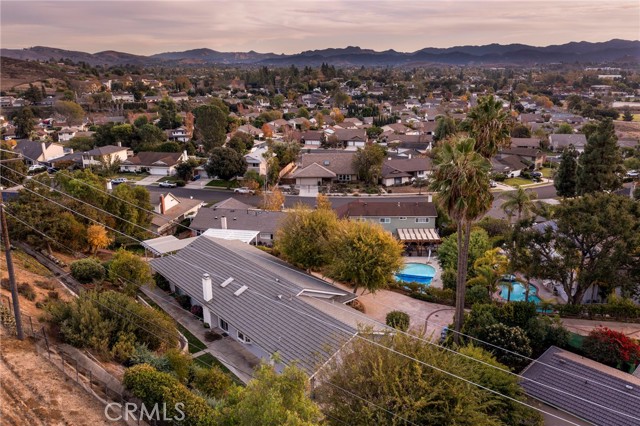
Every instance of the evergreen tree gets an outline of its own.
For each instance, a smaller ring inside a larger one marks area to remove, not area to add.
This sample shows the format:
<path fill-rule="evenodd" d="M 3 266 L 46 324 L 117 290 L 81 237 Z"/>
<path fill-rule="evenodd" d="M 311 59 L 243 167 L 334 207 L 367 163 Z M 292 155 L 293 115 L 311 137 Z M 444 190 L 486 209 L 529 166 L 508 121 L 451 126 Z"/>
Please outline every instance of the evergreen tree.
<path fill-rule="evenodd" d="M 564 197 L 573 197 L 576 195 L 577 165 L 577 153 L 573 145 L 571 145 L 564 149 L 562 153 L 560 165 L 558 170 L 554 178 L 554 185 L 559 196 Z"/>
<path fill-rule="evenodd" d="M 599 191 L 611 191 L 619 189 L 622 185 L 622 174 L 624 171 L 623 163 L 621 154 L 617 146 L 617 138 L 615 134 L 615 130 L 611 119 L 605 119 L 589 137 L 585 149 L 578 162 L 580 166 L 578 169 L 577 180 L 577 194 L 582 195 Z"/>

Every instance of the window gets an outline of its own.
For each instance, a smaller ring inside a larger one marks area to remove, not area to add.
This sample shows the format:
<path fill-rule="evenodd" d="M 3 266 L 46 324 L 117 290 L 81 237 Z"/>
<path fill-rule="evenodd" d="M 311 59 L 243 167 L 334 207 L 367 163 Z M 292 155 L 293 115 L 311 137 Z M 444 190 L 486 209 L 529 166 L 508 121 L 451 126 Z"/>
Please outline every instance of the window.
<path fill-rule="evenodd" d="M 417 223 L 429 223 L 429 218 L 421 217 L 419 217 L 415 219 L 416 224 Z"/>
<path fill-rule="evenodd" d="M 273 235 L 268 233 L 260 233 L 259 236 L 260 239 L 263 240 L 271 240 L 273 239 Z"/>
<path fill-rule="evenodd" d="M 387 224 L 391 222 L 390 218 L 380 218 L 379 221 L 380 223 L 384 223 Z"/>
<path fill-rule="evenodd" d="M 227 332 L 229 331 L 229 327 L 228 323 L 224 320 L 220 318 L 219 322 L 220 326 L 220 328 Z"/>
<path fill-rule="evenodd" d="M 338 181 L 343 181 L 343 182 L 347 181 L 351 181 L 351 175 L 339 174 L 337 177 Z"/>
<path fill-rule="evenodd" d="M 238 340 L 239 340 L 244 343 L 250 344 L 251 343 L 251 339 L 243 333 L 240 331 L 238 331 L 237 334 Z"/>
<path fill-rule="evenodd" d="M 407 220 L 407 217 L 400 217 L 399 220 Z"/>
<path fill-rule="evenodd" d="M 330 161 L 328 160 L 324 160 L 323 163 L 324 166 L 328 166 L 330 165 Z"/>

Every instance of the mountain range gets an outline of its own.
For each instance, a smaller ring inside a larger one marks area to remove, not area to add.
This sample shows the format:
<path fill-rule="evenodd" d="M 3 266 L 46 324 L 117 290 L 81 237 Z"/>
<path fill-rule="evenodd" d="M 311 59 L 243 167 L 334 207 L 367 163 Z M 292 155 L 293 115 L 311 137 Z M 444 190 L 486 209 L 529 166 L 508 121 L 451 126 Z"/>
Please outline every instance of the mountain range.
<path fill-rule="evenodd" d="M 248 52 L 221 52 L 206 48 L 202 48 L 177 52 L 168 52 L 145 56 L 113 51 L 106 51 L 91 53 L 39 46 L 22 49 L 0 49 L 0 56 L 17 59 L 45 61 L 51 59 L 68 59 L 75 62 L 83 61 L 92 65 L 123 65 L 127 64 L 144 66 L 161 65 L 199 65 L 216 64 L 239 65 L 279 65 L 318 66 L 324 62 L 338 66 L 412 66 L 433 64 L 466 65 L 524 65 L 557 63 L 640 62 L 640 41 L 614 39 L 606 42 L 572 42 L 567 44 L 538 47 L 521 44 L 493 44 L 478 46 L 469 45 L 446 48 L 426 48 L 413 52 L 399 52 L 394 50 L 378 51 L 351 46 L 344 48 L 332 48 L 302 52 L 297 54 L 284 54 Z"/>

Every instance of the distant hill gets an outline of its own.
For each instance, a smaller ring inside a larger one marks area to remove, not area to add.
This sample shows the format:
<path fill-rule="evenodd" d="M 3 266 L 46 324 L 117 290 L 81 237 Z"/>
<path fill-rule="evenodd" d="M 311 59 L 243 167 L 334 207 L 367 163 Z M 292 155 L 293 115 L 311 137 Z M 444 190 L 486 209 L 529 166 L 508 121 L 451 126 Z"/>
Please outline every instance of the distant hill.
<path fill-rule="evenodd" d="M 134 55 L 122 52 L 110 51 L 99 52 L 94 54 L 40 46 L 24 49 L 0 49 L 0 56 L 25 60 L 69 59 L 75 62 L 83 61 L 92 65 L 125 65 L 218 64 L 294 65 L 306 66 L 319 65 L 324 62 L 339 66 L 394 66 L 428 64 L 474 65 L 525 65 L 563 62 L 568 63 L 591 63 L 625 61 L 640 62 L 640 41 L 614 39 L 606 42 L 573 42 L 561 45 L 538 47 L 521 44 L 470 46 L 458 46 L 447 48 L 426 48 L 413 52 L 398 52 L 394 50 L 376 51 L 353 46 L 307 51 L 291 55 L 269 53 L 245 52 L 221 52 L 205 48 L 196 49 L 179 52 L 167 52 L 148 56 Z"/>

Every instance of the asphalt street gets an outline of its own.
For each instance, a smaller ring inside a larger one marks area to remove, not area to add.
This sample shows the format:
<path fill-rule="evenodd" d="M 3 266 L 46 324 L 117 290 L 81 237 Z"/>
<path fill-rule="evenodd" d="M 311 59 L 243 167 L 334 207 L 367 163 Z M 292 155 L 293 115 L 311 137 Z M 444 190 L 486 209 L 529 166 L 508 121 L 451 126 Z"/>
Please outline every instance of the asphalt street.
<path fill-rule="evenodd" d="M 170 192 L 178 197 L 189 198 L 191 197 L 202 200 L 207 203 L 219 202 L 230 197 L 235 198 L 249 205 L 257 206 L 262 199 L 260 196 L 241 194 L 235 194 L 230 191 L 216 188 L 212 189 L 176 188 L 168 189 L 155 186 L 147 186 L 153 200 L 161 193 Z M 426 195 L 418 196 L 401 196 L 397 197 L 391 196 L 371 196 L 366 195 L 358 197 L 346 196 L 341 196 L 329 197 L 334 208 L 338 207 L 352 201 L 359 200 L 401 201 L 405 202 L 418 201 L 426 201 Z M 547 199 L 556 197 L 556 192 L 553 184 L 543 186 L 529 189 L 527 191 L 536 193 L 538 199 Z M 505 191 L 501 193 L 495 193 L 495 198 L 492 207 L 488 213 L 490 217 L 503 218 L 504 214 L 500 207 L 504 200 Z M 300 202 L 311 206 L 315 205 L 315 197 L 286 196 L 285 207 L 293 207 Z"/>

